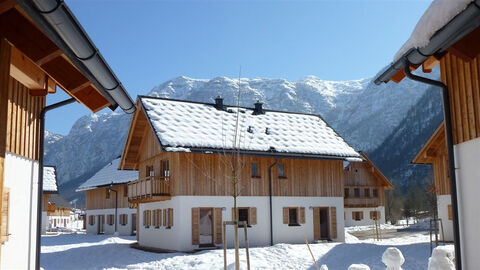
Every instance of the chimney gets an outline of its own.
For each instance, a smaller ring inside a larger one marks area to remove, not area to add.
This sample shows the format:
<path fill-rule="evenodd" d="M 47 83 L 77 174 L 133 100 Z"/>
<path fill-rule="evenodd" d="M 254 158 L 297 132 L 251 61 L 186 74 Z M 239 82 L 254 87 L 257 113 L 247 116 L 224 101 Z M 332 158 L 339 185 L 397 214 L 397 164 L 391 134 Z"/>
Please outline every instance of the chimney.
<path fill-rule="evenodd" d="M 224 109 L 223 104 L 223 98 L 222 98 L 219 96 L 218 95 L 215 99 L 215 103 L 214 107 L 218 110 L 222 110 Z"/>
<path fill-rule="evenodd" d="M 261 102 L 257 100 L 257 101 L 258 102 L 254 103 L 255 107 L 253 113 L 253 115 L 257 115 L 264 114 L 264 111 L 262 107 L 263 103 L 261 103 Z"/>

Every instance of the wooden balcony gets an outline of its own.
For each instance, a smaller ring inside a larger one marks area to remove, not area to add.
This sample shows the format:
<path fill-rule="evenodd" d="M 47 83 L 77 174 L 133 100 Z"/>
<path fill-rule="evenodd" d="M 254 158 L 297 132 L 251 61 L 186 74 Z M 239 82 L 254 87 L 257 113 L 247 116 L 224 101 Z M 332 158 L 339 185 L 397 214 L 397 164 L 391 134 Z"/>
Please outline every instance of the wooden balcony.
<path fill-rule="evenodd" d="M 150 176 L 128 183 L 128 199 L 129 203 L 134 204 L 149 202 L 158 201 L 168 200 L 171 198 L 170 187 L 170 181 L 169 177 L 155 176 Z"/>
<path fill-rule="evenodd" d="M 48 203 L 47 208 L 47 215 L 51 215 L 54 214 L 54 213 L 56 209 L 56 205 L 53 203 Z"/>
<path fill-rule="evenodd" d="M 344 198 L 344 206 L 347 207 L 377 207 L 381 205 L 380 198 L 374 197 L 347 197 L 349 198 Z"/>

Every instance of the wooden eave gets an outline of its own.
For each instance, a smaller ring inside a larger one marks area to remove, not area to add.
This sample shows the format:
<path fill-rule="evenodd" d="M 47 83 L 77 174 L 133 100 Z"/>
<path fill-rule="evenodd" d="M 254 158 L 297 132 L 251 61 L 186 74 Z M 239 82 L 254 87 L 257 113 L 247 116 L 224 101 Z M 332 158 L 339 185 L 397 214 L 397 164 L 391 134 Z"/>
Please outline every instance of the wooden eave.
<path fill-rule="evenodd" d="M 442 122 L 432 135 L 420 150 L 417 154 L 412 161 L 412 163 L 419 164 L 431 164 L 438 153 L 446 149 L 445 133 L 445 129 L 444 122 Z"/>
<path fill-rule="evenodd" d="M 147 117 L 140 104 L 140 100 L 138 98 L 137 103 L 137 109 L 134 114 L 131 121 L 126 141 L 122 155 L 120 166 L 120 170 L 138 170 L 139 154 L 142 143 L 145 138 L 145 133 L 147 130 L 147 128 L 151 128 L 148 122 Z"/>
<path fill-rule="evenodd" d="M 55 93 L 57 86 L 93 112 L 96 112 L 108 106 L 112 105 L 84 74 L 68 58 L 40 29 L 17 3 L 11 0 L 0 0 L 0 38 L 6 39 L 11 45 L 16 54 L 15 54 L 17 62 L 21 64 L 21 69 L 12 69 L 15 73 L 13 77 L 29 88 L 32 95 L 46 95 L 50 93 Z"/>
<path fill-rule="evenodd" d="M 380 181 L 382 185 L 385 189 L 394 189 L 394 187 L 391 183 L 385 176 L 375 165 L 366 155 L 365 153 L 361 152 L 360 153 L 362 156 L 372 169 L 372 173 L 376 176 L 376 179 Z"/>

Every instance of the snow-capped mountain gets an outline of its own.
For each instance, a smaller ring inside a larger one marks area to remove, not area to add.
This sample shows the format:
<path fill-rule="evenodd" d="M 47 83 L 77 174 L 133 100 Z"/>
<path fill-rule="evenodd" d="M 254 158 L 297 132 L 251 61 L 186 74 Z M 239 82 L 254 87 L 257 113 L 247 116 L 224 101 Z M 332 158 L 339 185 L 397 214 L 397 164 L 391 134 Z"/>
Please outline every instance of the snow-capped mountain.
<path fill-rule="evenodd" d="M 415 105 L 425 92 L 427 86 L 405 79 L 399 84 L 391 83 L 377 86 L 369 79 L 346 81 L 325 81 L 311 75 L 297 81 L 289 81 L 282 79 L 247 78 L 235 79 L 220 77 L 209 79 L 195 79 L 182 76 L 165 82 L 153 88 L 147 95 L 177 99 L 210 102 L 217 96 L 223 96 L 226 104 L 235 104 L 239 96 L 241 106 L 251 107 L 258 100 L 264 103 L 265 108 L 288 111 L 320 114 L 340 134 L 357 150 L 370 152 L 379 147 L 382 143 L 402 121 L 411 107 Z M 94 114 L 82 117 L 75 123 L 68 135 L 62 136 L 49 133 L 46 137 L 46 164 L 56 165 L 60 184 L 73 180 L 78 183 L 69 183 L 68 186 L 80 185 L 85 178 L 121 154 L 129 124 L 130 116 L 122 113 Z M 430 76 L 439 77 L 437 70 Z"/>

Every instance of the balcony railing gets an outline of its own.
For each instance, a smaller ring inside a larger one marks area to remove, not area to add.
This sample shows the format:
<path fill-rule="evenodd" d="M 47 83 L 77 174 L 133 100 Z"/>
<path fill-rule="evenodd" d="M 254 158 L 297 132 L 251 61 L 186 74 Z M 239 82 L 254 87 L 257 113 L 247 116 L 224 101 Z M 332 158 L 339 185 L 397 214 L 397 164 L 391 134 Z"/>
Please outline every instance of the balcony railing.
<path fill-rule="evenodd" d="M 349 198 L 344 198 L 344 205 L 346 206 L 355 207 L 375 207 L 380 206 L 380 199 L 376 197 L 347 197 Z"/>
<path fill-rule="evenodd" d="M 128 183 L 128 199 L 131 200 L 156 196 L 170 196 L 170 182 L 169 177 L 159 176 L 150 176 Z"/>

